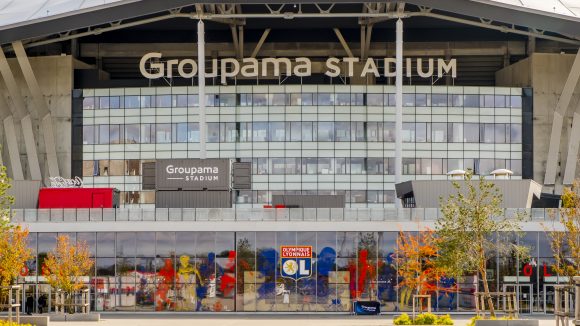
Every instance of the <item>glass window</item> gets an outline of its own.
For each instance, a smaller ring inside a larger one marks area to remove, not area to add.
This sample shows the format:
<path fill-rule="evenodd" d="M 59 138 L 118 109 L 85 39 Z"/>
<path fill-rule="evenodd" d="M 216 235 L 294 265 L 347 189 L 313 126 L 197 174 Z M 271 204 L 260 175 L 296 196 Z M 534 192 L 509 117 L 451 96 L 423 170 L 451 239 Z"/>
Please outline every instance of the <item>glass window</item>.
<path fill-rule="evenodd" d="M 479 95 L 464 95 L 464 106 L 467 107 L 476 108 L 480 106 L 480 102 Z"/>
<path fill-rule="evenodd" d="M 110 160 L 109 163 L 109 175 L 112 176 L 121 176 L 125 175 L 125 164 L 123 160 Z"/>
<path fill-rule="evenodd" d="M 389 93 L 391 94 L 385 94 L 384 104 L 390 106 L 396 106 L 396 103 L 395 94 Z"/>
<path fill-rule="evenodd" d="M 495 160 L 493 159 L 483 159 L 483 158 L 476 161 L 476 168 L 477 174 L 482 175 L 489 175 L 489 173 L 495 169 Z M 477 164 L 479 161 L 479 165 Z"/>
<path fill-rule="evenodd" d="M 168 108 L 172 107 L 172 96 L 170 95 L 158 95 L 155 97 L 155 101 L 156 107 L 161 108 Z"/>
<path fill-rule="evenodd" d="M 522 160 L 518 160 L 509 160 L 510 162 L 510 170 L 515 174 L 513 175 L 521 176 L 522 174 Z"/>
<path fill-rule="evenodd" d="M 387 175 L 394 175 L 395 173 L 395 159 L 393 158 L 385 158 L 384 161 L 384 169 L 385 167 L 384 173 Z"/>
<path fill-rule="evenodd" d="M 123 135 L 121 127 L 121 125 L 110 125 L 110 131 L 109 129 L 110 134 L 109 138 L 110 144 L 120 144 L 124 143 Z"/>
<path fill-rule="evenodd" d="M 270 122 L 269 125 L 269 141 L 285 141 L 285 123 L 283 122 Z"/>
<path fill-rule="evenodd" d="M 152 143 L 151 130 L 151 124 L 146 123 L 144 124 L 140 124 L 140 129 L 141 129 L 140 133 L 140 137 L 141 143 L 146 143 L 144 144 L 151 143 Z"/>
<path fill-rule="evenodd" d="M 121 97 L 117 96 L 111 96 L 109 100 L 109 105 L 110 109 L 119 109 L 121 106 Z"/>
<path fill-rule="evenodd" d="M 446 173 L 446 160 L 444 159 L 435 158 L 431 159 L 431 174 L 434 175 L 441 175 Z"/>
<path fill-rule="evenodd" d="M 174 95 L 176 98 L 176 107 L 178 107 L 183 108 L 188 107 L 187 99 L 187 95 L 183 94 L 178 94 L 180 95 Z"/>
<path fill-rule="evenodd" d="M 403 106 L 407 107 L 411 107 L 415 106 L 415 94 L 413 93 L 411 94 L 403 94 Z"/>
<path fill-rule="evenodd" d="M 494 107 L 495 103 L 495 99 L 494 95 L 489 95 L 481 95 L 480 97 L 480 101 L 481 107 L 487 107 L 489 108 Z"/>
<path fill-rule="evenodd" d="M 97 242 L 97 257 L 115 257 L 115 232 L 98 232 L 96 236 Z"/>
<path fill-rule="evenodd" d="M 300 122 L 290 122 L 290 141 L 300 141 L 303 139 L 301 138 L 302 132 L 302 123 Z"/>
<path fill-rule="evenodd" d="M 351 130 L 352 128 L 351 136 L 351 140 L 353 141 L 362 142 L 366 141 L 365 136 L 365 123 L 363 122 L 351 122 Z"/>
<path fill-rule="evenodd" d="M 480 139 L 482 143 L 494 143 L 494 135 L 495 131 L 494 124 L 488 123 L 484 123 L 486 124 L 480 124 Z"/>
<path fill-rule="evenodd" d="M 302 158 L 302 173 L 307 174 L 317 174 L 317 158 Z"/>
<path fill-rule="evenodd" d="M 220 124 L 216 122 L 209 122 L 211 123 L 207 123 L 207 142 L 210 143 L 216 143 L 220 141 L 219 134 L 220 128 Z"/>
<path fill-rule="evenodd" d="M 99 144 L 109 144 L 109 125 L 99 125 Z"/>
<path fill-rule="evenodd" d="M 268 104 L 268 99 L 266 94 L 253 94 L 252 96 L 252 100 L 253 106 L 267 106 Z"/>
<path fill-rule="evenodd" d="M 239 123 L 239 141 L 242 142 L 251 142 L 252 140 L 252 123 L 250 122 L 243 122 Z"/>
<path fill-rule="evenodd" d="M 136 257 L 155 257 L 156 253 L 155 252 L 155 243 L 156 245 L 155 236 L 155 232 L 136 232 Z"/>
<path fill-rule="evenodd" d="M 370 190 L 368 191 L 367 192 L 367 203 L 382 203 L 383 201 L 383 191 L 379 190 Z"/>
<path fill-rule="evenodd" d="M 126 160 L 125 163 L 125 175 L 127 175 L 136 176 L 141 175 L 141 169 L 140 160 Z"/>
<path fill-rule="evenodd" d="M 393 122 L 384 122 L 383 124 L 384 130 L 384 134 L 383 132 L 385 142 L 395 142 L 396 133 L 395 132 L 395 123 Z"/>
<path fill-rule="evenodd" d="M 416 167 L 416 159 L 414 158 L 403 158 L 402 160 L 403 170 L 403 174 L 406 175 L 415 175 L 417 170 L 418 170 Z"/>
<path fill-rule="evenodd" d="M 127 109 L 136 109 L 140 108 L 140 100 L 139 102 L 140 97 L 136 95 L 127 95 L 129 96 L 124 96 L 124 108 Z"/>
<path fill-rule="evenodd" d="M 314 132 L 313 134 L 314 123 L 312 122 L 302 122 L 302 141 L 308 141 L 306 142 L 313 141 L 314 139 Z"/>
<path fill-rule="evenodd" d="M 431 126 L 431 141 L 434 142 L 446 142 L 448 141 L 447 136 L 447 124 L 445 123 L 432 123 Z"/>
<path fill-rule="evenodd" d="M 506 124 L 500 123 L 496 124 L 495 125 L 495 143 L 506 143 L 506 136 L 510 135 L 508 134 L 506 134 Z"/>
<path fill-rule="evenodd" d="M 215 107 L 219 106 L 219 98 L 218 94 L 206 94 L 206 104 L 205 102 L 206 107 Z"/>
<path fill-rule="evenodd" d="M 431 98 L 432 106 L 435 107 L 444 107 L 448 105 L 448 98 L 447 94 L 432 94 Z"/>
<path fill-rule="evenodd" d="M 367 174 L 374 175 L 379 175 L 383 174 L 384 168 L 384 159 L 382 158 L 368 158 L 367 161 Z"/>
<path fill-rule="evenodd" d="M 464 137 L 464 142 L 471 143 L 478 143 L 479 141 L 479 124 L 475 123 L 464 123 L 464 133 L 463 131 Z"/>
<path fill-rule="evenodd" d="M 513 108 L 522 108 L 522 97 L 520 96 L 510 96 L 510 107 Z"/>
<path fill-rule="evenodd" d="M 351 94 L 351 105 L 356 106 L 361 106 L 365 105 L 364 102 L 364 95 L 366 94 L 360 93 L 355 93 Z"/>
<path fill-rule="evenodd" d="M 83 99 L 83 110 L 89 110 L 98 109 L 98 103 L 99 102 L 95 101 L 95 97 L 86 97 L 84 98 Z"/>
<path fill-rule="evenodd" d="M 429 141 L 430 135 L 428 131 L 430 124 L 419 122 L 420 123 L 415 123 L 415 142 L 425 142 Z"/>
<path fill-rule="evenodd" d="M 269 94 L 269 105 L 272 106 L 285 106 L 287 102 L 286 101 L 286 94 L 282 93 L 277 93 L 275 94 Z"/>
<path fill-rule="evenodd" d="M 254 122 L 253 125 L 253 141 L 257 142 L 260 141 L 267 141 L 268 129 L 268 123 L 266 122 Z"/>
<path fill-rule="evenodd" d="M 334 141 L 334 123 L 332 122 L 318 122 L 317 135 L 317 141 Z"/>
<path fill-rule="evenodd" d="M 317 96 L 317 103 L 319 106 L 328 105 L 334 105 L 334 94 L 326 93 L 318 93 Z"/>
<path fill-rule="evenodd" d="M 510 124 L 510 142 L 513 143 L 522 143 L 522 129 L 520 124 Z"/>
<path fill-rule="evenodd" d="M 95 144 L 95 126 L 89 125 L 84 125 L 83 128 L 83 144 Z"/>
<path fill-rule="evenodd" d="M 340 106 L 347 106 L 351 105 L 350 102 L 350 93 L 338 93 L 334 95 L 336 99 L 335 101 L 335 105 Z"/>
<path fill-rule="evenodd" d="M 155 96 L 146 95 L 144 96 L 140 96 L 140 102 L 141 108 L 151 108 L 155 106 Z"/>
<path fill-rule="evenodd" d="M 424 159 L 417 159 L 415 160 L 420 161 L 420 172 L 419 174 L 425 175 L 429 175 L 432 173 L 431 166 L 431 159 L 427 158 L 422 158 Z"/>
<path fill-rule="evenodd" d="M 494 104 L 496 108 L 505 108 L 506 106 L 506 96 L 502 95 L 495 95 L 494 100 L 495 104 Z"/>
<path fill-rule="evenodd" d="M 199 132 L 199 124 L 197 123 L 188 123 L 187 126 L 187 138 L 188 142 L 198 142 L 200 141 Z"/>
<path fill-rule="evenodd" d="M 236 106 L 236 94 L 234 93 L 229 93 L 227 94 L 220 94 L 219 97 L 219 103 L 220 107 L 231 107 Z"/>
<path fill-rule="evenodd" d="M 220 123 L 220 142 L 232 143 L 237 141 L 237 136 L 236 123 L 234 122 L 223 122 L 225 123 Z"/>
<path fill-rule="evenodd" d="M 384 100 L 383 102 L 384 96 L 384 94 L 376 94 L 370 93 L 368 94 L 367 95 L 367 105 L 370 106 L 383 106 L 384 104 Z"/>
<path fill-rule="evenodd" d="M 257 174 L 264 175 L 269 173 L 268 164 L 268 159 L 266 158 L 256 158 L 257 166 Z"/>
<path fill-rule="evenodd" d="M 403 123 L 402 130 L 402 138 L 403 142 L 415 142 L 415 123 Z M 385 137 L 385 141 L 386 139 L 388 137 Z M 394 129 L 393 132 L 394 134 Z"/>
<path fill-rule="evenodd" d="M 176 124 L 177 136 L 177 140 L 176 138 L 177 143 L 184 143 L 188 141 L 187 136 L 188 136 L 188 132 L 187 127 L 188 129 L 188 124 L 186 123 L 178 123 Z"/>
<path fill-rule="evenodd" d="M 333 159 L 331 158 L 318 158 L 318 174 L 333 174 L 333 170 L 332 165 Z"/>
<path fill-rule="evenodd" d="M 448 138 L 450 142 L 455 142 L 460 143 L 464 141 L 463 130 L 463 123 L 448 123 Z"/>
<path fill-rule="evenodd" d="M 252 94 L 246 93 L 241 93 L 240 96 L 240 106 L 252 106 Z"/>
<path fill-rule="evenodd" d="M 199 95 L 197 94 L 189 94 L 188 96 L 187 94 L 188 107 L 198 107 L 199 105 Z"/>
<path fill-rule="evenodd" d="M 428 102 L 428 98 L 429 94 L 425 94 L 421 93 L 422 94 L 416 94 L 415 97 L 415 105 L 418 107 L 426 107 L 430 104 Z"/>
<path fill-rule="evenodd" d="M 336 122 L 334 123 L 335 131 L 335 141 L 350 141 L 350 130 L 351 132 L 350 122 Z"/>
<path fill-rule="evenodd" d="M 99 101 L 98 109 L 109 109 L 110 107 L 110 101 L 108 96 L 100 96 L 102 97 L 98 97 Z"/>
<path fill-rule="evenodd" d="M 170 143 L 171 141 L 171 135 L 172 131 L 171 128 L 171 124 L 167 123 L 161 123 L 155 125 L 155 131 L 156 143 Z"/>
<path fill-rule="evenodd" d="M 367 122 L 366 135 L 366 137 L 367 141 L 372 142 L 379 142 L 383 140 L 383 129 L 382 131 L 383 124 L 379 122 Z"/>
<path fill-rule="evenodd" d="M 449 96 L 449 106 L 458 107 L 462 107 L 463 105 L 463 95 L 451 94 Z"/>
<path fill-rule="evenodd" d="M 362 190 L 354 190 L 350 191 L 350 203 L 365 203 L 367 202 L 366 197 L 366 191 Z"/>
<path fill-rule="evenodd" d="M 136 144 L 140 143 L 140 125 L 138 124 L 129 124 L 125 125 L 125 143 L 130 144 Z"/>
<path fill-rule="evenodd" d="M 335 173 L 341 175 L 348 174 L 350 173 L 350 169 L 348 159 L 344 158 L 335 158 Z"/>
<path fill-rule="evenodd" d="M 315 105 L 315 94 L 311 93 L 302 93 L 301 96 L 301 101 L 302 101 L 301 105 L 304 106 L 311 106 Z"/>
<path fill-rule="evenodd" d="M 366 174 L 366 169 L 365 158 L 350 158 L 350 164 L 351 174 Z"/>
<path fill-rule="evenodd" d="M 283 158 L 270 158 L 271 163 L 271 167 L 270 168 L 271 174 L 277 175 L 284 174 L 285 172 L 285 159 Z"/>
<path fill-rule="evenodd" d="M 300 172 L 300 168 L 301 162 L 300 158 L 287 158 L 285 159 L 286 163 L 286 167 L 285 170 L 286 174 L 294 175 L 302 173 Z"/>
<path fill-rule="evenodd" d="M 116 235 L 117 238 L 116 243 L 116 255 L 120 257 L 135 257 L 135 244 L 136 246 L 135 237 L 135 232 L 117 232 Z"/>

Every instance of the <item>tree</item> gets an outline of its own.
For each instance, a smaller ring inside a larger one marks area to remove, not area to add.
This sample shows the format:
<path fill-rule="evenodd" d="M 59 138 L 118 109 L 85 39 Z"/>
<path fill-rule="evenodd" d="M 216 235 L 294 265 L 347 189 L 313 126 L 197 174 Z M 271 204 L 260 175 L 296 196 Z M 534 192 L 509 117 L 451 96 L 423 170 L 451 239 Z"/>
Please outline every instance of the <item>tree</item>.
<path fill-rule="evenodd" d="M 33 257 L 31 251 L 27 246 L 28 230 L 16 225 L 10 223 L 11 218 L 10 205 L 14 202 L 14 198 L 6 193 L 11 186 L 11 181 L 8 177 L 4 166 L 0 166 L 0 286 L 4 287 L 12 285 L 14 281 L 25 267 L 25 262 Z M 7 303 L 8 297 L 8 291 L 2 291 L 1 296 L 1 303 Z"/>
<path fill-rule="evenodd" d="M 416 233 L 410 233 L 400 232 L 397 241 L 397 248 L 395 252 L 395 258 L 398 275 L 402 277 L 403 281 L 398 283 L 400 288 L 406 287 L 406 289 L 401 297 L 401 305 L 405 304 L 411 296 L 413 292 L 420 295 L 437 290 L 437 283 L 442 276 L 446 273 L 444 266 L 440 266 L 437 262 L 439 247 L 442 239 L 435 236 L 434 231 L 427 229 Z"/>
<path fill-rule="evenodd" d="M 562 202 L 560 213 L 560 222 L 564 228 L 564 232 L 556 230 L 548 231 L 551 242 L 551 247 L 554 255 L 555 261 L 553 268 L 556 274 L 568 277 L 569 282 L 573 284 L 573 276 L 580 276 L 580 185 L 580 181 L 575 180 L 572 186 L 564 188 L 561 198 Z"/>
<path fill-rule="evenodd" d="M 83 279 L 82 278 L 90 274 L 94 263 L 90 256 L 90 252 L 88 246 L 85 241 L 80 241 L 73 245 L 67 235 L 59 235 L 57 239 L 56 247 L 53 251 L 48 253 L 47 257 L 44 261 L 42 272 L 48 282 L 54 289 L 61 290 L 67 295 L 66 303 L 69 304 L 72 302 L 72 295 L 84 287 Z"/>
<path fill-rule="evenodd" d="M 510 243 L 493 240 L 500 233 L 516 233 L 521 231 L 520 224 L 525 215 L 517 214 L 511 217 L 506 217 L 501 206 L 503 198 L 495 184 L 481 177 L 476 181 L 472 180 L 473 175 L 472 171 L 468 169 L 465 182 L 452 182 L 457 194 L 450 195 L 447 199 L 440 198 L 442 216 L 436 221 L 436 233 L 444 240 L 440 245 L 440 255 L 438 261 L 443 266 L 456 278 L 471 273 L 477 273 L 483 284 L 484 294 L 492 317 L 496 316 L 490 292 L 487 275 L 487 262 L 489 257 L 498 254 L 515 254 L 521 257 L 527 257 L 527 248 Z"/>

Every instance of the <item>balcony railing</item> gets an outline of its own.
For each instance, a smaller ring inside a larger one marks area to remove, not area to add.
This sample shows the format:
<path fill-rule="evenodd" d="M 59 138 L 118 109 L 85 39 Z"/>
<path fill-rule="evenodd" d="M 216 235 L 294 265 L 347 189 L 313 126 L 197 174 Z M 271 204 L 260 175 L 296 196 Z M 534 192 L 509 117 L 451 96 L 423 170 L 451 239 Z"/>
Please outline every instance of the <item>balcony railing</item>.
<path fill-rule="evenodd" d="M 368 221 L 434 221 L 440 217 L 442 212 L 437 208 L 403 208 L 399 209 L 387 208 L 284 208 L 277 209 L 273 208 L 159 208 L 155 209 L 141 208 L 129 208 L 107 209 L 95 208 L 97 209 L 13 209 L 12 221 L 20 223 L 75 222 L 103 222 L 146 221 L 150 222 L 183 221 L 317 221 L 347 222 Z M 504 209 L 504 216 L 513 217 L 516 213 L 524 214 L 527 221 L 544 221 L 557 220 L 559 216 L 559 209 Z"/>

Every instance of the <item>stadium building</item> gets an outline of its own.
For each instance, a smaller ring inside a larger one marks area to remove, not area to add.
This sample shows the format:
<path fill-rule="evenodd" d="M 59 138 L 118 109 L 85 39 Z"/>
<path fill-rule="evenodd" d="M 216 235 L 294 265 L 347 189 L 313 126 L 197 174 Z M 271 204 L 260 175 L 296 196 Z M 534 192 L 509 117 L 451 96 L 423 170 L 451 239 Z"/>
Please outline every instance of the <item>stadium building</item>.
<path fill-rule="evenodd" d="M 0 1 L 0 102 L 2 161 L 14 183 L 14 220 L 25 224 L 31 232 L 29 244 L 36 254 L 21 274 L 25 298 L 47 296 L 50 309 L 52 294 L 41 273 L 45 254 L 54 247 L 57 233 L 88 242 L 96 264 L 93 274 L 86 277 L 93 311 L 244 312 L 351 312 L 356 301 L 377 301 L 385 313 L 411 310 L 409 296 L 397 274 L 393 258 L 399 231 L 415 231 L 433 225 L 438 216 L 437 199 L 449 187 L 450 171 L 473 169 L 477 175 L 495 178 L 504 195 L 505 215 L 519 208 L 530 212 L 522 236 L 505 240 L 530 246 L 532 259 L 497 256 L 490 261 L 491 288 L 518 292 L 521 313 L 546 313 L 553 310 L 554 285 L 568 281 L 552 272 L 554 261 L 544 226 L 551 216 L 545 207 L 558 207 L 558 194 L 578 176 L 580 44 L 580 9 L 573 1 L 421 0 L 374 2 L 347 0 L 284 3 L 277 1 L 110 0 L 102 1 Z M 459 280 L 444 280 L 430 293 L 435 311 L 472 312 L 475 306 L 473 293 L 481 286 L 476 277 L 467 276 Z"/>

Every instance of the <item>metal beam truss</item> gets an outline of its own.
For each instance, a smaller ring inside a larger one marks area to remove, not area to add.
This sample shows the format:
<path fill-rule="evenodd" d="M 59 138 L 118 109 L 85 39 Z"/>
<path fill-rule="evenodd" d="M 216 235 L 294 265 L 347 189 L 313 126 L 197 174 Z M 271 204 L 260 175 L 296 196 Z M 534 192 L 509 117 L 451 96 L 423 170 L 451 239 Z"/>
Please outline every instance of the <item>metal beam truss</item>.
<path fill-rule="evenodd" d="M 166 20 L 178 18 L 200 19 L 213 21 L 229 25 L 232 31 L 233 44 L 239 57 L 243 54 L 244 25 L 246 24 L 246 19 L 272 19 L 276 18 L 285 19 L 316 18 L 358 18 L 361 26 L 361 51 L 362 57 L 367 56 L 370 44 L 373 26 L 379 23 L 400 18 L 426 17 L 458 23 L 497 31 L 559 42 L 580 46 L 580 40 L 562 35 L 552 35 L 540 30 L 524 26 L 519 27 L 482 18 L 469 19 L 448 15 L 443 12 L 434 12 L 431 8 L 420 6 L 417 11 L 408 11 L 403 2 L 394 3 L 390 2 L 369 2 L 362 4 L 361 12 L 342 12 L 335 10 L 335 4 L 331 3 L 320 4 L 316 3 L 308 4 L 264 4 L 265 9 L 258 12 L 242 12 L 240 4 L 197 4 L 194 11 L 187 11 L 185 7 L 171 9 L 156 16 L 132 20 L 112 21 L 105 25 L 93 26 L 83 29 L 67 31 L 56 35 L 52 35 L 37 39 L 26 40 L 24 47 L 29 48 L 78 38 Z M 9 44 L 5 50 L 11 51 Z"/>

